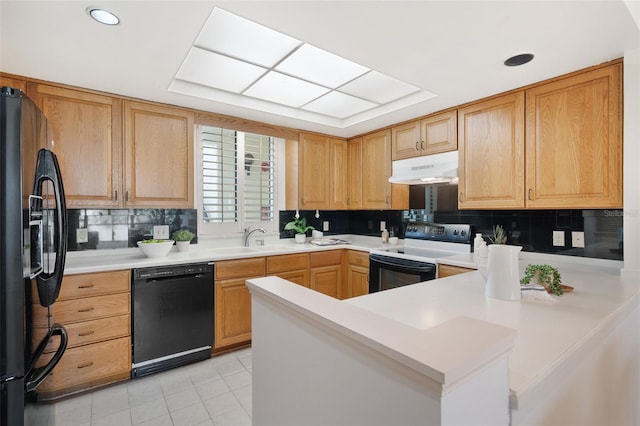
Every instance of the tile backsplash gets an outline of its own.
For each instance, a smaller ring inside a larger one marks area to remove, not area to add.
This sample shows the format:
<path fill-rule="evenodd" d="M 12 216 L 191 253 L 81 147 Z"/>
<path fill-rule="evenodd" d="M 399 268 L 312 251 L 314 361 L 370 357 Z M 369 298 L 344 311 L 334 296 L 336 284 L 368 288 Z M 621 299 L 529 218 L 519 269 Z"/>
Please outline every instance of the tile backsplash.
<path fill-rule="evenodd" d="M 136 241 L 152 238 L 154 225 L 169 225 L 169 236 L 177 229 L 188 229 L 197 235 L 197 210 L 193 209 L 68 209 L 67 214 L 69 227 L 68 238 L 68 251 L 76 251 L 136 247 Z M 87 229 L 88 237 L 88 243 L 78 243 L 76 229 Z M 196 236 L 192 243 L 198 242 Z"/>
<path fill-rule="evenodd" d="M 350 234 L 376 236 L 380 235 L 380 222 L 384 221 L 387 228 L 402 239 L 407 223 L 418 220 L 430 221 L 438 223 L 466 223 L 474 225 L 474 232 L 481 232 L 487 240 L 496 225 L 501 225 L 507 234 L 508 239 L 507 243 L 522 246 L 524 251 L 618 260 L 623 260 L 623 210 L 493 210 L 471 210 L 431 211 L 414 209 L 410 210 L 372 211 L 319 211 L 319 218 L 315 218 L 315 211 L 300 211 L 300 215 L 307 218 L 309 224 L 321 231 L 325 221 L 329 222 L 329 229 L 325 235 Z M 284 231 L 284 225 L 293 218 L 295 211 L 280 211 L 280 226 L 281 238 L 293 237 L 293 231 Z M 584 248 L 572 248 L 572 232 L 584 232 Z M 564 246 L 553 246 L 553 231 L 561 231 L 564 235 Z"/>

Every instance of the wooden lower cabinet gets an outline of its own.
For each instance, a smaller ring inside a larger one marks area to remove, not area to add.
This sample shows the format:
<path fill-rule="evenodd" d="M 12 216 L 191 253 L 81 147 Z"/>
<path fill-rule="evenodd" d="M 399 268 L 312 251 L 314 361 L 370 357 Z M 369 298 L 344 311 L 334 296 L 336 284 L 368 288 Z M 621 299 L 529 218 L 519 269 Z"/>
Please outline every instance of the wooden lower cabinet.
<path fill-rule="evenodd" d="M 35 285 L 32 290 L 32 300 L 34 311 L 34 347 L 45 334 L 48 321 L 62 324 L 68 332 L 68 346 L 59 363 L 38 388 L 39 397 L 43 399 L 55 398 L 86 389 L 128 379 L 130 377 L 131 365 L 130 311 L 131 307 L 130 282 L 130 270 L 64 276 L 58 300 L 51 306 L 49 315 L 38 303 Z M 41 363 L 48 361 L 58 346 L 58 338 L 54 337 L 48 343 Z"/>
<path fill-rule="evenodd" d="M 473 271 L 476 269 L 455 266 L 443 264 L 438 264 L 438 278 L 442 278 L 450 276 L 464 273 Z"/>
<path fill-rule="evenodd" d="M 251 341 L 251 296 L 246 283 L 247 279 L 265 276 L 265 257 L 253 258 L 215 262 L 214 304 L 215 317 L 214 332 L 214 350 Z"/>
<path fill-rule="evenodd" d="M 310 265 L 310 288 L 325 294 L 339 299 L 343 299 L 342 290 L 342 250 L 333 250 L 329 251 L 309 253 Z"/>
<path fill-rule="evenodd" d="M 302 253 L 298 254 L 271 256 L 267 257 L 266 273 L 267 277 L 273 275 L 301 285 L 308 288 L 310 287 L 309 260 L 309 255 L 306 253 Z"/>
<path fill-rule="evenodd" d="M 369 293 L 369 253 L 355 250 L 348 250 L 346 253 L 346 290 L 343 294 L 343 298 L 361 296 Z"/>

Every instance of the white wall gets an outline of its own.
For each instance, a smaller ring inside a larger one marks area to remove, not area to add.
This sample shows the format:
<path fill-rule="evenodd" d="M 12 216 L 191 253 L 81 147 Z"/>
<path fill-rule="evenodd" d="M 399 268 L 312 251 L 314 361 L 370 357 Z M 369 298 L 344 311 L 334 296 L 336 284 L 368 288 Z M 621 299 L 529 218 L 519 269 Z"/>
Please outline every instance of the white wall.
<path fill-rule="evenodd" d="M 624 175 L 624 220 L 623 224 L 624 234 L 624 267 L 621 274 L 631 277 L 637 277 L 640 272 L 640 187 L 638 183 L 640 179 L 640 126 L 640 51 L 637 46 L 640 42 L 640 2 L 627 0 L 625 3 L 634 19 L 639 30 L 636 34 L 638 43 L 632 49 L 625 52 L 624 57 L 624 110 L 623 143 L 624 157 L 623 165 Z"/>

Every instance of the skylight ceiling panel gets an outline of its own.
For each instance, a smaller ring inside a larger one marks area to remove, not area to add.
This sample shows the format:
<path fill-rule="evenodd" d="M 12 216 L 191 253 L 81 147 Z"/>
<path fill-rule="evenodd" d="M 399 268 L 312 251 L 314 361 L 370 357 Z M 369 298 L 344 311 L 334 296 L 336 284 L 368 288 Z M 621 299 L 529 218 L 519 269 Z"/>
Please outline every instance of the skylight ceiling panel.
<path fill-rule="evenodd" d="M 348 83 L 338 89 L 341 92 L 382 104 L 387 103 L 419 91 L 422 89 L 375 71 L 372 71 Z"/>
<path fill-rule="evenodd" d="M 195 45 L 256 64 L 271 68 L 302 43 L 299 40 L 218 8 L 215 8 L 196 40 Z"/>
<path fill-rule="evenodd" d="M 327 88 L 276 72 L 271 71 L 244 92 L 245 95 L 297 108 L 328 92 Z"/>
<path fill-rule="evenodd" d="M 315 47 L 308 44 L 304 44 L 279 64 L 275 69 L 284 73 L 309 81 L 332 88 L 336 88 L 357 77 L 367 72 L 370 69 L 321 49 Z"/>
<path fill-rule="evenodd" d="M 194 47 L 190 51 L 175 77 L 190 82 L 237 93 L 241 92 L 262 75 L 266 72 L 266 69 L 221 55 Z"/>
<path fill-rule="evenodd" d="M 377 107 L 378 105 L 374 103 L 348 95 L 338 92 L 333 91 L 325 95 L 302 107 L 302 109 L 330 116 L 342 119 L 370 109 Z"/>

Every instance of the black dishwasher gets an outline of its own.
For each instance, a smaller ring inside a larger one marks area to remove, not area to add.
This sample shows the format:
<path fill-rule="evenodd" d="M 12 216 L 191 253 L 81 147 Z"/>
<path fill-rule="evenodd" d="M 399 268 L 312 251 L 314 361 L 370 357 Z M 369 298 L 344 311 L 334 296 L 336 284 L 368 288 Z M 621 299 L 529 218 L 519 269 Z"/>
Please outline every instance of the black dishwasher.
<path fill-rule="evenodd" d="M 214 335 L 214 266 L 212 261 L 208 263 L 186 264 L 133 269 L 132 280 L 132 378 L 140 377 L 190 363 L 210 358 Z"/>

